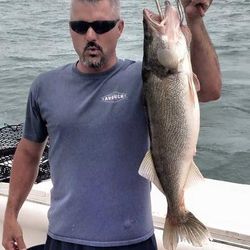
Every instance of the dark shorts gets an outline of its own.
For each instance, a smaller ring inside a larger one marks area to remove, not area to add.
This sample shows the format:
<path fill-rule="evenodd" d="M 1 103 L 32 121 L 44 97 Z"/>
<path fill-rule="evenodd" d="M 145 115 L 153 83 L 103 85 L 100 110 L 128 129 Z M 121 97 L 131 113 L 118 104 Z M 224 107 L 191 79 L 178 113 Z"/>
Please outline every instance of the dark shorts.
<path fill-rule="evenodd" d="M 46 245 L 42 248 L 40 249 L 47 250 L 157 250 L 157 246 L 155 236 L 153 235 L 152 237 L 145 241 L 139 243 L 126 246 L 112 247 L 94 247 L 76 244 L 64 242 L 52 239 L 51 237 L 47 236 L 47 238 Z"/>

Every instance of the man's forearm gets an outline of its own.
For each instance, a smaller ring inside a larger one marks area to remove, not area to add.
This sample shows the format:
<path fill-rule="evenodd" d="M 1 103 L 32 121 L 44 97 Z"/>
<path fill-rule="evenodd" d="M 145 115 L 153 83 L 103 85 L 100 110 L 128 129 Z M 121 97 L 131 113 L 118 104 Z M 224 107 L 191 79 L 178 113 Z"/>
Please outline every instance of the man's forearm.
<path fill-rule="evenodd" d="M 25 152 L 25 149 L 21 148 L 18 148 L 14 157 L 9 188 L 9 193 L 7 205 L 6 210 L 6 216 L 12 216 L 17 217 L 20 209 L 22 205 L 30 191 L 37 175 L 39 160 L 40 162 L 40 155 L 35 157 L 31 157 L 29 153 Z"/>
<path fill-rule="evenodd" d="M 200 20 L 194 23 L 188 22 L 188 25 L 190 29 L 192 34 L 191 51 L 191 55 L 193 70 L 196 75 L 200 81 L 201 88 L 198 94 L 199 96 L 199 100 L 205 102 L 211 100 L 215 100 L 220 97 L 221 85 L 221 77 L 220 68 L 217 55 L 208 34 L 203 21 L 201 17 Z"/>

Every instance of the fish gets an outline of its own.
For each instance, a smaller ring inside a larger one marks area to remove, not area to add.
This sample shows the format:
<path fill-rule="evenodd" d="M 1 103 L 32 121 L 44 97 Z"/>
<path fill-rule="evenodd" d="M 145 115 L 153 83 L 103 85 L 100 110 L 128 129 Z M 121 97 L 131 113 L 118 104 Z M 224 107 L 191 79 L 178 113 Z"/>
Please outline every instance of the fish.
<path fill-rule="evenodd" d="M 166 198 L 168 206 L 167 215 L 165 221 L 163 236 L 163 246 L 168 250 L 175 250 L 179 242 L 184 240 L 195 246 L 202 246 L 209 241 L 211 237 L 207 228 L 203 223 L 196 218 L 192 212 L 188 211 L 185 205 L 184 199 L 185 189 L 205 179 L 194 162 L 194 157 L 196 153 L 196 147 L 199 135 L 200 125 L 200 112 L 197 92 L 199 89 L 200 84 L 197 76 L 193 73 L 190 56 L 190 45 L 192 37 L 190 30 L 183 22 L 179 10 L 168 1 L 165 1 L 165 10 L 158 15 L 147 9 L 143 9 L 144 45 L 143 60 L 142 65 L 143 95 L 148 122 L 150 141 L 150 149 L 146 154 L 139 168 L 139 174 L 153 182 L 163 193 Z"/>

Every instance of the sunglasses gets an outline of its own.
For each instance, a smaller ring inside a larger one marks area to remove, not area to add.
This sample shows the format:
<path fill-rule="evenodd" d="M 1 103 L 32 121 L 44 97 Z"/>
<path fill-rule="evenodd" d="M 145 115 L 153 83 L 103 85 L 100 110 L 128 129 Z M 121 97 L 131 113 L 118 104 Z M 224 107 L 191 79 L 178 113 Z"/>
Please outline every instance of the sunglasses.
<path fill-rule="evenodd" d="M 86 33 L 90 27 L 98 34 L 103 34 L 113 29 L 119 20 L 118 18 L 118 20 L 114 20 L 96 21 L 92 22 L 80 21 L 70 21 L 69 24 L 72 30 L 77 33 L 80 34 L 86 34 Z"/>

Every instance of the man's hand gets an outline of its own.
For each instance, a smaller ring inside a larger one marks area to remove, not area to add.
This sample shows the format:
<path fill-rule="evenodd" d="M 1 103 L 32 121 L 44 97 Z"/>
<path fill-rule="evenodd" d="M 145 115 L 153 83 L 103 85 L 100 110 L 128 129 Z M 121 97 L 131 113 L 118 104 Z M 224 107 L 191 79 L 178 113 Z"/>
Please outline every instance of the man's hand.
<path fill-rule="evenodd" d="M 184 7 L 187 18 L 191 21 L 204 16 L 205 14 L 205 13 L 211 4 L 213 0 L 181 0 L 183 7 Z"/>
<path fill-rule="evenodd" d="M 21 228 L 16 219 L 10 219 L 6 218 L 4 223 L 3 232 L 3 239 L 2 244 L 5 250 L 25 250 L 26 248 L 25 244 L 23 239 L 22 232 Z"/>
<path fill-rule="evenodd" d="M 34 142 L 24 138 L 22 138 L 17 147 L 14 157 L 12 166 L 11 173 L 8 199 L 5 214 L 3 226 L 3 237 L 2 244 L 6 250 L 22 250 L 26 249 L 21 228 L 17 221 L 18 214 L 23 204 L 29 193 L 36 178 L 39 164 L 46 142 L 40 143 Z"/>

